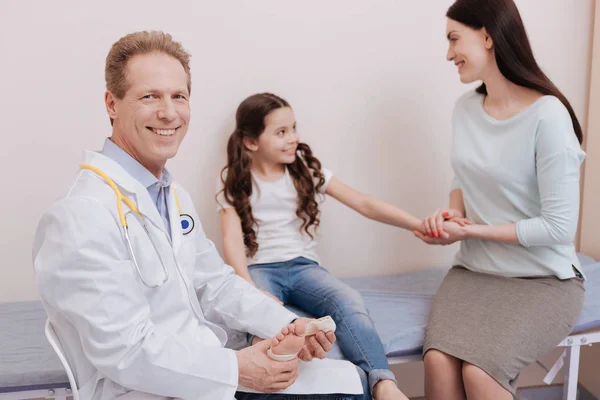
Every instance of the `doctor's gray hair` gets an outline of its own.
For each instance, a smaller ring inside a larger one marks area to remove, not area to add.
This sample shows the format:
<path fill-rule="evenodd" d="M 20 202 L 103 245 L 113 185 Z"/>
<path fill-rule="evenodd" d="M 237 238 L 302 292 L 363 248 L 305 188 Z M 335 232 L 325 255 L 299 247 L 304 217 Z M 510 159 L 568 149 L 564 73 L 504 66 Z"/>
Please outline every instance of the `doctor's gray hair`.
<path fill-rule="evenodd" d="M 152 53 L 157 52 L 166 54 L 178 60 L 181 64 L 187 76 L 187 88 L 189 93 L 191 93 L 191 83 L 190 60 L 191 56 L 183 47 L 180 43 L 173 40 L 170 34 L 165 33 L 161 31 L 142 31 L 129 34 L 121 38 L 113 44 L 106 58 L 105 73 L 106 88 L 118 99 L 123 99 L 130 85 L 127 80 L 126 71 L 126 67 L 129 60 L 136 55 Z"/>

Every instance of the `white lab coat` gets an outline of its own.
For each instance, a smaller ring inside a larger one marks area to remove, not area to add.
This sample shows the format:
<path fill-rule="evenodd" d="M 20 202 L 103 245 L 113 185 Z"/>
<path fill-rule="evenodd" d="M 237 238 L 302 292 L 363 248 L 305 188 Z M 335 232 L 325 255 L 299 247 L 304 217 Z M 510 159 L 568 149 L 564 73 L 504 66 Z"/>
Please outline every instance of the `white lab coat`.
<path fill-rule="evenodd" d="M 183 213 L 191 215 L 196 223 L 191 233 L 183 235 L 177 206 L 172 189 L 168 201 L 173 244 L 164 230 L 164 223 L 146 189 L 113 160 L 94 152 L 84 152 L 84 162 L 97 167 L 113 179 L 123 193 L 137 205 L 168 269 L 169 280 L 160 288 L 150 288 L 144 285 L 130 260 L 118 218 L 116 195 L 107 183 L 92 171 L 80 170 L 66 195 L 50 207 L 41 219 L 34 239 L 33 256 L 36 279 L 44 306 L 64 348 L 80 389 L 81 399 L 161 399 L 166 398 L 232 400 L 238 384 L 237 358 L 233 350 L 222 348 L 228 336 L 219 325 L 252 333 L 262 337 L 270 337 L 296 317 L 235 274 L 232 268 L 225 264 L 210 241 L 206 238 L 190 196 L 175 182 Z M 149 239 L 136 219 L 132 216 L 128 218 L 130 236 L 140 268 L 146 280 L 154 283 L 162 280 L 163 270 Z"/>

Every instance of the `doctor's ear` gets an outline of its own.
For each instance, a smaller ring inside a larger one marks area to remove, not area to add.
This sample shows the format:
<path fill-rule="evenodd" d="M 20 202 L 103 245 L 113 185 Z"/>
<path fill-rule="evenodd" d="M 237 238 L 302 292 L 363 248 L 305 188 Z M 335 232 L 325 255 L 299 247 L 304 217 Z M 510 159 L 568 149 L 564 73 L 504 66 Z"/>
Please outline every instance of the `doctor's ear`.
<path fill-rule="evenodd" d="M 258 144 L 257 140 L 251 138 L 247 136 L 246 136 L 242 138 L 243 142 L 243 143 L 246 148 L 251 151 L 254 152 L 258 150 Z"/>
<path fill-rule="evenodd" d="M 116 98 L 110 91 L 106 91 L 105 94 L 105 104 L 107 112 L 111 120 L 117 119 L 116 102 Z"/>

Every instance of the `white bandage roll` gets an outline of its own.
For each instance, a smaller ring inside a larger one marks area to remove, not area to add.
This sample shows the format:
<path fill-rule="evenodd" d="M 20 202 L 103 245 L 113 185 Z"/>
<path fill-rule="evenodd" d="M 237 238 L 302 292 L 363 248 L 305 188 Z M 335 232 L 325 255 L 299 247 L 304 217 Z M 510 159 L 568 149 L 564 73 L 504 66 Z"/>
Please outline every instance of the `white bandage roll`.
<path fill-rule="evenodd" d="M 310 336 L 315 334 L 319 331 L 328 332 L 335 332 L 336 328 L 336 324 L 330 316 L 326 316 L 312 321 L 307 324 L 306 327 L 305 333 L 299 336 Z"/>
<path fill-rule="evenodd" d="M 293 354 L 278 355 L 273 353 L 271 348 L 270 347 L 267 351 L 267 356 L 273 360 L 278 361 L 289 361 L 297 357 L 297 353 Z"/>

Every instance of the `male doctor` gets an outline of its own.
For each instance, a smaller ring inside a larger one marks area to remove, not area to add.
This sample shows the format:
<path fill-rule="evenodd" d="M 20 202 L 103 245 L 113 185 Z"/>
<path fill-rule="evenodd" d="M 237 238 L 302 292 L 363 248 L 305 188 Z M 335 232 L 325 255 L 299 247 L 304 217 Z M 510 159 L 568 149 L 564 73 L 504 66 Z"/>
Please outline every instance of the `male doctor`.
<path fill-rule="evenodd" d="M 164 168 L 167 160 L 175 156 L 188 128 L 190 117 L 190 79 L 189 54 L 167 34 L 160 32 L 138 32 L 123 37 L 113 45 L 106 59 L 105 75 L 107 88 L 105 102 L 112 126 L 112 136 L 106 140 L 102 152 L 85 152 L 81 168 L 65 194 L 46 211 L 39 224 L 33 246 L 33 258 L 37 284 L 50 321 L 58 334 L 76 378 L 82 399 L 218 399 L 250 398 L 257 395 L 235 394 L 238 384 L 263 392 L 281 391 L 296 380 L 298 359 L 282 362 L 270 360 L 265 353 L 272 341 L 266 340 L 237 352 L 223 347 L 227 337 L 221 325 L 265 338 L 271 338 L 297 317 L 239 277 L 223 261 L 203 231 L 191 198 Z M 335 334 L 318 332 L 299 353 L 302 359 L 322 358 L 335 340 Z M 120 194 L 131 202 L 129 206 L 120 198 Z"/>

